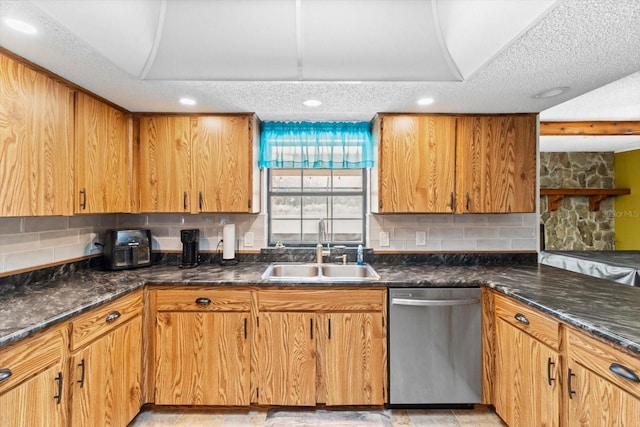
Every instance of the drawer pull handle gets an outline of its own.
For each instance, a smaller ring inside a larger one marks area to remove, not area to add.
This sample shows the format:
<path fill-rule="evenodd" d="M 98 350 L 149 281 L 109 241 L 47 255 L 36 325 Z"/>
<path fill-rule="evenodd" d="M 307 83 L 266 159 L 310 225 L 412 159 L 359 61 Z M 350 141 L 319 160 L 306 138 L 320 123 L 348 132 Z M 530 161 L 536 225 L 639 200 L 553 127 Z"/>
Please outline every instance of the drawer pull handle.
<path fill-rule="evenodd" d="M 547 369 L 548 385 L 550 385 L 551 386 L 553 381 L 555 381 L 555 378 L 551 376 L 551 370 L 554 365 L 555 367 L 555 361 L 554 363 L 550 357 L 548 358 Z"/>
<path fill-rule="evenodd" d="M 118 311 L 113 311 L 107 315 L 105 319 L 106 321 L 106 323 L 111 323 L 115 321 L 119 318 L 121 317 L 121 313 Z"/>
<path fill-rule="evenodd" d="M 572 378 L 576 376 L 575 375 L 569 367 L 568 372 L 568 377 L 567 386 L 569 395 L 569 399 L 573 399 L 573 395 L 577 393 L 572 389 Z"/>
<path fill-rule="evenodd" d="M 524 325 L 529 325 L 529 322 L 528 318 L 524 315 L 520 313 L 518 313 L 514 316 L 515 318 L 515 319 L 521 323 L 526 324 Z"/>
<path fill-rule="evenodd" d="M 86 189 L 84 188 L 83 187 L 80 191 L 81 200 L 79 204 L 81 209 L 84 210 L 86 209 Z"/>
<path fill-rule="evenodd" d="M 611 372 L 627 380 L 634 382 L 640 383 L 640 379 L 636 373 L 631 369 L 623 365 L 616 363 L 612 363 L 609 368 Z"/>
<path fill-rule="evenodd" d="M 195 300 L 195 302 L 196 304 L 201 305 L 207 305 L 211 304 L 211 299 L 207 297 L 200 297 Z"/>
<path fill-rule="evenodd" d="M 63 379 L 62 372 L 59 372 L 57 376 L 55 377 L 55 381 L 57 381 L 58 389 L 58 394 L 53 397 L 57 404 L 61 404 L 63 385 Z"/>
<path fill-rule="evenodd" d="M 0 369 L 0 382 L 8 379 L 12 376 L 12 372 L 11 370 L 7 368 L 2 368 L 4 369 Z"/>
<path fill-rule="evenodd" d="M 80 384 L 80 388 L 83 388 L 85 379 L 85 361 L 83 358 L 80 363 L 77 366 L 81 368 L 81 376 L 79 380 L 76 382 Z"/>
<path fill-rule="evenodd" d="M 187 210 L 187 191 L 183 192 L 183 210 Z"/>

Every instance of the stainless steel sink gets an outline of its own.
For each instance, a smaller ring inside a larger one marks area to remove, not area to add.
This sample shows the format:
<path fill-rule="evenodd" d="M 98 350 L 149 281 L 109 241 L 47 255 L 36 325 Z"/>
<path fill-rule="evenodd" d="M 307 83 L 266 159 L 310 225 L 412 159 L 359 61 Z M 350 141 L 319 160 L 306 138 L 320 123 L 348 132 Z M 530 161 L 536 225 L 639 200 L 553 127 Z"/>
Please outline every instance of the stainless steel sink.
<path fill-rule="evenodd" d="M 379 276 L 371 266 L 367 264 L 363 265 L 348 264 L 344 265 L 334 264 L 294 263 L 274 263 L 269 266 L 263 274 L 262 278 L 269 281 L 292 282 L 357 282 L 375 280 L 379 279 Z"/>
<path fill-rule="evenodd" d="M 321 267 L 321 274 L 328 278 L 353 279 L 379 279 L 379 276 L 371 266 L 367 264 L 363 265 L 347 264 L 348 265 L 328 264 L 323 264 Z"/>
<path fill-rule="evenodd" d="M 314 278 L 319 275 L 319 269 L 317 264 L 272 264 L 265 273 L 269 275 L 269 278 Z"/>

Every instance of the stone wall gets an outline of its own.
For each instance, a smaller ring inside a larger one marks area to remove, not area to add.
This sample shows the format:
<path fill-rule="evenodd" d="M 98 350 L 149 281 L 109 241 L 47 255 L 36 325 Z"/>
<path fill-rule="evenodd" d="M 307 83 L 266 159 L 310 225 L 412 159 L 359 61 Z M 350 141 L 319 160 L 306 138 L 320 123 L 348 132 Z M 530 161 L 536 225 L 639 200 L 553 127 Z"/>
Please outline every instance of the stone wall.
<path fill-rule="evenodd" d="M 541 223 L 545 225 L 545 246 L 547 250 L 614 250 L 614 215 L 610 215 L 614 208 L 614 198 L 608 198 L 601 202 L 599 211 L 588 211 L 588 197 L 565 197 L 560 203 L 557 211 L 548 212 L 547 196 L 542 196 L 540 202 Z M 548 153 L 540 153 L 540 188 L 614 188 L 614 152 L 590 152 Z"/>

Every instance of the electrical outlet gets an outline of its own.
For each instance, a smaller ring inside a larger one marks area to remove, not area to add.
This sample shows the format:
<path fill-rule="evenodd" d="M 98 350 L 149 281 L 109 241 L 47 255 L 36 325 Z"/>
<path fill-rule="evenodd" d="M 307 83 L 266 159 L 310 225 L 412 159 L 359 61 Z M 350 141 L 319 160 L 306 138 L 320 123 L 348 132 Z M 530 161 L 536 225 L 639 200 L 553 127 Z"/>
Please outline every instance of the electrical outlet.
<path fill-rule="evenodd" d="M 245 232 L 244 235 L 244 247 L 253 247 L 254 243 L 254 233 L 252 232 Z"/>
<path fill-rule="evenodd" d="M 416 246 L 425 246 L 426 244 L 426 233 L 423 231 L 417 231 L 416 234 Z"/>
<path fill-rule="evenodd" d="M 383 247 L 389 247 L 390 245 L 389 237 L 389 233 L 384 231 L 381 231 L 380 234 L 380 246 Z"/>

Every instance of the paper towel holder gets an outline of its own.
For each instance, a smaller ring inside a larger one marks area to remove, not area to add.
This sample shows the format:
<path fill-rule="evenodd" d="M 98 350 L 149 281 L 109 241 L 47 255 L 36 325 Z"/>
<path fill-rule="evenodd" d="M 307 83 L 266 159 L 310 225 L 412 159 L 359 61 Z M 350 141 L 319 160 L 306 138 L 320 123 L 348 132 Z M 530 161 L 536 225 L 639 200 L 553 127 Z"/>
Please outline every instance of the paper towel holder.
<path fill-rule="evenodd" d="M 223 229 L 223 256 L 220 262 L 221 266 L 229 266 L 239 264 L 235 256 L 235 224 L 224 224 Z"/>

